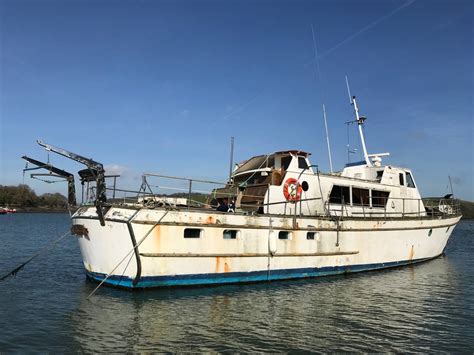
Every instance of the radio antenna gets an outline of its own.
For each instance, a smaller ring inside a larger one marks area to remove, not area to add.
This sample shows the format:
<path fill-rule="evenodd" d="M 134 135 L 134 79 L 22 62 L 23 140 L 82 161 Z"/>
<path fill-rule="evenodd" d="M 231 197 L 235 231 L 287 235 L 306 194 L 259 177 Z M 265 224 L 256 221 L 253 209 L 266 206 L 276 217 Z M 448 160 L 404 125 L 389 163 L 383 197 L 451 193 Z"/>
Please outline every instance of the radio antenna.
<path fill-rule="evenodd" d="M 350 91 L 350 89 L 347 74 L 345 77 L 346 83 L 349 99 L 349 101 L 351 105 L 353 104 L 352 97 Z"/>
<path fill-rule="evenodd" d="M 234 147 L 234 138 L 232 135 L 231 139 L 230 150 L 230 159 L 229 176 L 229 183 L 232 178 L 233 166 Z"/>
<path fill-rule="evenodd" d="M 356 100 L 355 96 L 351 96 L 348 79 L 347 75 L 345 76 L 348 93 L 350 99 L 350 103 L 353 107 L 354 109 L 354 113 L 356 118 L 355 122 L 357 122 L 360 136 L 362 149 L 363 149 L 364 159 L 367 165 L 367 166 L 372 167 L 372 164 L 369 158 L 366 147 L 364 135 L 362 127 L 366 118 L 364 117 L 359 116 L 359 111 Z M 382 153 L 385 155 L 388 153 Z"/>
<path fill-rule="evenodd" d="M 333 173 L 332 159 L 331 154 L 330 144 L 328 131 L 327 120 L 326 111 L 323 96 L 322 90 L 321 89 L 321 94 L 322 108 L 325 127 L 327 145 L 329 161 L 331 174 Z M 322 81 L 323 83 L 320 67 L 319 57 L 317 47 L 316 39 L 313 25 L 311 24 L 312 33 L 314 49 L 315 59 L 316 62 L 319 79 L 320 79 L 321 87 L 323 86 Z"/>

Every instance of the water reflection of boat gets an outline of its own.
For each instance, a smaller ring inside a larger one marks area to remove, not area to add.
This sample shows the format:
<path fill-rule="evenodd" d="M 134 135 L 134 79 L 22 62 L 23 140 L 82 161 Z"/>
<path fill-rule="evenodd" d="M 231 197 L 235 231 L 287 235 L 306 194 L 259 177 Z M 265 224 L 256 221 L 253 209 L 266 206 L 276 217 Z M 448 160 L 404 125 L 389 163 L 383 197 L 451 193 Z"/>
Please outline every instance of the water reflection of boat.
<path fill-rule="evenodd" d="M 254 157 L 239 165 L 233 172 L 229 181 L 219 188 L 214 188 L 207 203 L 192 201 L 192 187 L 197 183 L 217 184 L 210 181 L 169 177 L 189 182 L 189 194 L 185 205 L 174 203 L 153 193 L 149 180 L 164 175 L 144 174 L 137 200 L 127 203 L 107 198 L 106 175 L 102 164 L 56 147 L 40 142 L 46 149 L 85 164 L 87 168 L 79 172 L 83 186 L 90 187 L 85 194 L 90 199 L 72 215 L 72 232 L 77 235 L 85 269 L 90 278 L 117 286 L 135 288 L 262 281 L 321 276 L 386 268 L 425 261 L 441 255 L 452 232 L 461 217 L 459 206 L 452 197 L 435 201 L 422 199 L 411 169 L 382 164 L 382 157 L 389 153 L 367 154 L 362 127 L 366 118 L 360 117 L 356 101 L 352 98 L 364 156 L 363 161 L 346 165 L 339 173 L 323 174 L 309 160 L 309 153 L 298 150 L 288 150 Z M 59 175 L 70 178 L 71 174 L 57 169 Z"/>
<path fill-rule="evenodd" d="M 349 278 L 324 278 L 291 282 L 277 282 L 244 286 L 228 285 L 220 287 L 185 289 L 153 290 L 146 292 L 125 293 L 111 288 L 105 289 L 88 300 L 86 296 L 91 287 L 84 290 L 82 297 L 66 322 L 82 352 L 112 352 L 119 348 L 125 352 L 157 351 L 162 352 L 265 352 L 287 352 L 291 350 L 334 352 L 374 352 L 393 351 L 404 352 L 409 348 L 415 351 L 421 351 L 429 346 L 439 349 L 452 349 L 453 329 L 440 327 L 441 317 L 451 318 L 447 324 L 459 321 L 464 305 L 462 287 L 455 275 L 459 273 L 446 258 L 440 258 L 429 264 L 390 271 L 366 274 Z M 310 331 L 316 323 L 318 331 Z M 469 342 L 461 339 L 460 344 Z"/>

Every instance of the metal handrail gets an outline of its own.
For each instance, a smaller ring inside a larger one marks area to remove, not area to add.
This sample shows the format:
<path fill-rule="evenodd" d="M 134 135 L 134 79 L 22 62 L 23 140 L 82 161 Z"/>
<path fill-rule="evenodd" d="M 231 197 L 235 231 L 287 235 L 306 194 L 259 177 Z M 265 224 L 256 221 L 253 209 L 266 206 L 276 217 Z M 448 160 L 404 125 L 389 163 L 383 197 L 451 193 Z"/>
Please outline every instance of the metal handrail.
<path fill-rule="evenodd" d="M 295 202 L 290 202 L 285 200 L 273 202 L 269 202 L 269 189 L 265 195 L 243 194 L 242 198 L 264 198 L 256 204 L 239 203 L 239 207 L 244 210 L 237 212 L 242 214 L 255 213 L 264 213 L 271 214 L 270 206 L 285 205 L 285 209 L 282 215 L 291 217 L 295 220 L 299 217 L 303 216 L 303 202 L 319 200 L 323 200 L 323 209 L 319 215 L 330 217 L 338 216 L 343 217 L 357 216 L 368 217 L 376 217 L 380 216 L 389 217 L 406 217 L 410 218 L 417 217 L 442 217 L 447 216 L 460 215 L 460 205 L 458 201 L 454 199 L 438 198 L 422 198 L 370 196 L 366 204 L 357 205 L 353 203 L 347 203 L 341 199 L 341 202 L 334 202 L 334 197 L 330 200 L 324 201 L 322 197 L 312 198 L 301 198 Z M 116 188 L 107 188 L 108 191 L 113 191 L 114 195 L 116 191 L 130 193 L 138 193 L 134 203 L 139 203 L 138 197 L 142 195 L 144 199 L 149 201 L 148 197 L 159 199 L 167 196 L 154 193 L 146 181 L 147 176 L 187 181 L 189 183 L 187 203 L 187 208 L 209 208 L 213 207 L 209 203 L 212 192 L 202 191 L 207 198 L 206 202 L 191 199 L 191 194 L 199 191 L 192 191 L 192 182 L 223 185 L 229 187 L 229 191 L 221 191 L 217 193 L 223 196 L 228 195 L 229 200 L 237 198 L 236 191 L 231 190 L 237 186 L 232 186 L 220 182 L 205 180 L 183 178 L 158 174 L 143 174 L 147 189 L 143 187 L 138 191 Z M 390 201 L 402 201 L 402 209 L 397 211 L 388 210 Z M 417 201 L 417 211 L 406 210 L 407 201 Z M 186 189 L 169 187 L 165 187 L 171 190 L 186 191 Z M 287 205 L 295 207 L 291 211 L 291 213 L 287 213 Z M 258 186 L 271 186 L 266 184 L 258 184 Z M 318 215 L 316 210 L 310 215 Z M 164 188 L 163 186 L 155 186 L 153 187 Z M 256 211 L 248 211 L 256 208 Z M 423 202 L 423 210 L 421 207 Z"/>
<path fill-rule="evenodd" d="M 213 181 L 207 180 L 203 180 L 188 178 L 178 177 L 165 175 L 159 174 L 150 173 L 146 173 L 142 175 L 146 177 L 148 176 L 153 177 L 158 177 L 171 179 L 185 181 L 190 181 L 204 183 L 214 184 L 218 185 L 222 185 L 224 186 L 228 184 L 226 183 Z"/>

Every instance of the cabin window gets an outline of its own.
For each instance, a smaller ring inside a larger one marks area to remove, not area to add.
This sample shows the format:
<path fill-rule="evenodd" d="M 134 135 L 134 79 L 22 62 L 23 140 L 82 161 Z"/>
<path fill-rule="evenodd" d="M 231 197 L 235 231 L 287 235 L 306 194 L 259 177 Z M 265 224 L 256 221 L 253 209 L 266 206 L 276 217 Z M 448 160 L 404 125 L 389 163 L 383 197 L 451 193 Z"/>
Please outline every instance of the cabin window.
<path fill-rule="evenodd" d="M 309 240 L 314 240 L 315 238 L 316 232 L 307 232 L 306 239 Z"/>
<path fill-rule="evenodd" d="M 345 204 L 349 204 L 350 202 L 350 191 L 349 187 L 345 186 L 341 186 L 335 185 L 332 188 L 330 195 L 329 202 L 332 203 L 340 204 L 344 203 Z"/>
<path fill-rule="evenodd" d="M 278 239 L 284 240 L 288 240 L 291 239 L 291 233 L 288 231 L 280 231 L 278 235 Z"/>
<path fill-rule="evenodd" d="M 274 155 L 272 155 L 268 157 L 267 163 L 267 167 L 272 168 L 274 168 L 275 164 L 275 159 Z"/>
<path fill-rule="evenodd" d="M 283 170 L 287 170 L 291 162 L 292 158 L 292 156 L 285 156 L 281 158 L 281 166 Z"/>
<path fill-rule="evenodd" d="M 298 168 L 303 169 L 308 169 L 309 167 L 305 158 L 303 157 L 298 157 Z"/>
<path fill-rule="evenodd" d="M 378 170 L 380 171 L 377 171 L 376 179 L 379 180 L 381 180 L 383 175 L 384 170 L 383 172 L 383 170 Z"/>
<path fill-rule="evenodd" d="M 353 205 L 368 206 L 369 206 L 369 191 L 368 189 L 364 189 L 356 188 L 352 187 L 352 201 Z"/>
<path fill-rule="evenodd" d="M 412 177 L 410 173 L 408 171 L 406 174 L 407 186 L 411 188 L 415 188 L 415 185 Z"/>
<path fill-rule="evenodd" d="M 224 230 L 223 234 L 223 238 L 226 239 L 237 239 L 238 235 L 239 235 L 239 231 L 237 230 Z"/>
<path fill-rule="evenodd" d="M 399 175 L 399 182 L 400 186 L 404 186 L 405 185 L 404 182 L 404 175 L 405 174 L 401 173 Z"/>
<path fill-rule="evenodd" d="M 375 207 L 384 207 L 386 206 L 389 194 L 389 192 L 385 191 L 372 190 L 372 206 Z"/>
<path fill-rule="evenodd" d="M 192 228 L 185 228 L 184 231 L 184 238 L 200 238 L 202 233 L 202 229 Z"/>

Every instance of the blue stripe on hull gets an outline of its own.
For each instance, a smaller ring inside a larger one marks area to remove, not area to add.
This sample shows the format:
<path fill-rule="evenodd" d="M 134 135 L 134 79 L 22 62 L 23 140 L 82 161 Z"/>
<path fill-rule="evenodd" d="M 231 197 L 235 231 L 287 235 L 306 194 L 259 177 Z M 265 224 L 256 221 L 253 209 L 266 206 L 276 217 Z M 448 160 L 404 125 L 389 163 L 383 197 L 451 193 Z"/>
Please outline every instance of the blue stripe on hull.
<path fill-rule="evenodd" d="M 294 279 L 326 276 L 374 270 L 395 267 L 422 262 L 433 258 L 425 258 L 423 259 L 411 260 L 374 264 L 352 265 L 315 268 L 285 269 L 265 271 L 245 272 L 237 272 L 206 274 L 197 274 L 166 276 L 147 276 L 141 277 L 137 285 L 133 286 L 133 279 L 128 277 L 117 275 L 110 276 L 105 282 L 107 285 L 129 288 L 175 287 L 180 286 L 206 285 L 236 283 L 246 283 L 277 280 Z M 86 271 L 87 276 L 91 279 L 99 282 L 104 280 L 106 276 L 105 274 Z"/>

